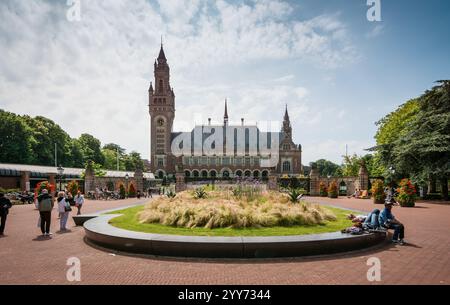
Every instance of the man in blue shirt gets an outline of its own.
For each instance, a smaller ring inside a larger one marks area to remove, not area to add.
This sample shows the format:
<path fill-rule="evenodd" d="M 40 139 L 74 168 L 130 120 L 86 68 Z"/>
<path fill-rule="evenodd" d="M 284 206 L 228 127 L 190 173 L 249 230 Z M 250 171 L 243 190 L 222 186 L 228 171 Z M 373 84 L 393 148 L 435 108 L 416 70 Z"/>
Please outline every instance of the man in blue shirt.
<path fill-rule="evenodd" d="M 404 237 L 404 228 L 403 224 L 398 221 L 394 216 L 391 211 L 393 206 L 393 202 L 391 201 L 386 201 L 384 210 L 380 213 L 379 218 L 379 225 L 387 229 L 393 229 L 394 233 L 392 241 L 401 245 L 405 244 Z"/>

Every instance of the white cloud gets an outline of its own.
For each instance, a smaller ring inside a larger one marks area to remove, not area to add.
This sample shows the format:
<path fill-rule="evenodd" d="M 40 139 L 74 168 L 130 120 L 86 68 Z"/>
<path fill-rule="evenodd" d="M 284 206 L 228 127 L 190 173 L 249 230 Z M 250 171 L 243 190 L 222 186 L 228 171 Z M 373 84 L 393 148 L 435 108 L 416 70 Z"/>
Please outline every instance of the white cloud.
<path fill-rule="evenodd" d="M 309 102 L 310 92 L 291 74 L 279 77 L 277 81 L 267 82 L 268 77 L 260 79 L 255 69 L 263 60 L 266 65 L 276 67 L 280 61 L 313 63 L 322 69 L 331 69 L 354 62 L 357 54 L 350 40 L 347 28 L 338 15 L 322 15 L 309 20 L 299 20 L 293 13 L 291 4 L 281 1 L 250 1 L 237 4 L 233 2 L 200 0 L 190 1 L 103 0 L 89 1 L 82 0 L 81 22 L 66 21 L 66 1 L 17 1 L 7 0 L 0 3 L 0 108 L 23 114 L 44 115 L 54 120 L 75 137 L 84 132 L 92 133 L 104 143 L 115 142 L 131 150 L 137 150 L 146 158 L 149 153 L 149 125 L 147 89 L 153 74 L 153 62 L 159 50 L 160 34 L 164 35 L 165 48 L 171 69 L 172 81 L 177 97 L 177 126 L 181 128 L 192 126 L 194 113 L 202 113 L 206 120 L 209 116 L 220 119 L 223 115 L 223 101 L 227 96 L 230 101 L 230 113 L 237 121 L 242 116 L 249 120 L 281 120 L 286 102 L 292 118 L 306 124 L 318 124 L 323 117 Z"/>

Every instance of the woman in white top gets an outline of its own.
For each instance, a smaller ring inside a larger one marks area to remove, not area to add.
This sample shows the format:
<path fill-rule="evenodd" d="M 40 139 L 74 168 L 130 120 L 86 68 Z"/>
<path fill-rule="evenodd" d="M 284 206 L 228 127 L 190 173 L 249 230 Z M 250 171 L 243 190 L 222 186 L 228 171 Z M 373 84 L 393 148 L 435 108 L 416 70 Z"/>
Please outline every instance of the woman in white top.
<path fill-rule="evenodd" d="M 84 197 L 81 193 L 81 191 L 78 191 L 77 195 L 75 197 L 75 204 L 78 210 L 77 215 L 81 215 L 81 210 L 82 206 L 84 203 Z"/>
<path fill-rule="evenodd" d="M 59 191 L 57 200 L 58 204 L 58 210 L 60 214 L 60 231 L 67 231 L 66 226 L 67 222 L 70 212 L 70 205 L 66 202 L 65 198 L 65 194 L 64 192 L 60 192 Z"/>

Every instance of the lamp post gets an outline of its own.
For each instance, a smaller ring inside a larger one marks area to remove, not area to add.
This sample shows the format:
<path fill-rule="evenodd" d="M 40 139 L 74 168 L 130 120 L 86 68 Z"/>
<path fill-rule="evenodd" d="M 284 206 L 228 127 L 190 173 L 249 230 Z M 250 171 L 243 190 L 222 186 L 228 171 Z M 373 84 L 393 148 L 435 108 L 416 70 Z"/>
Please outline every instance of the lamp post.
<path fill-rule="evenodd" d="M 125 176 L 126 185 L 125 188 L 126 186 L 125 198 L 128 198 L 128 183 L 129 177 L 128 172 Z"/>
<path fill-rule="evenodd" d="M 62 177 L 64 172 L 64 168 L 60 165 L 57 169 L 58 174 L 59 178 L 59 189 L 61 192 L 62 186 Z"/>

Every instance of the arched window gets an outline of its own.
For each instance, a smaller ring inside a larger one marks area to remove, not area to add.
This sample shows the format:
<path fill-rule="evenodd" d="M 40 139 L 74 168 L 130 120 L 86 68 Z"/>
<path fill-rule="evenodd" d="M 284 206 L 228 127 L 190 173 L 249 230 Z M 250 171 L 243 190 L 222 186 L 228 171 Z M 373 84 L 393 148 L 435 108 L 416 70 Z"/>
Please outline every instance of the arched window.
<path fill-rule="evenodd" d="M 159 83 L 159 87 L 160 91 L 164 91 L 163 84 L 163 80 L 160 80 Z"/>
<path fill-rule="evenodd" d="M 202 176 L 203 178 L 207 178 L 208 174 L 209 173 L 205 170 L 202 171 Z"/>
<path fill-rule="evenodd" d="M 259 171 L 255 170 L 253 173 L 253 177 L 256 178 L 260 177 L 259 176 Z"/>
<path fill-rule="evenodd" d="M 213 171 L 210 171 L 210 176 L 214 178 L 217 176 L 217 172 L 215 170 L 211 170 Z"/>
<path fill-rule="evenodd" d="M 228 171 L 226 170 L 222 172 L 224 173 L 222 174 L 224 178 L 228 178 L 230 175 Z"/>
<path fill-rule="evenodd" d="M 185 175 L 186 177 L 190 177 L 191 174 L 190 171 L 185 171 Z"/>
<path fill-rule="evenodd" d="M 347 195 L 347 186 L 345 182 L 344 181 L 340 181 L 342 182 L 339 185 L 339 195 Z"/>
<path fill-rule="evenodd" d="M 196 178 L 200 177 L 199 176 L 199 172 L 196 170 L 193 171 L 193 176 Z"/>
<path fill-rule="evenodd" d="M 242 171 L 241 170 L 237 170 L 235 174 L 236 176 L 241 177 L 242 177 Z"/>
<path fill-rule="evenodd" d="M 251 175 L 251 171 L 247 170 L 247 172 L 246 170 L 244 174 L 245 176 L 246 177 L 250 177 Z"/>
<path fill-rule="evenodd" d="M 291 170 L 291 163 L 288 161 L 284 161 L 282 165 L 283 171 L 284 172 L 290 172 Z"/>

